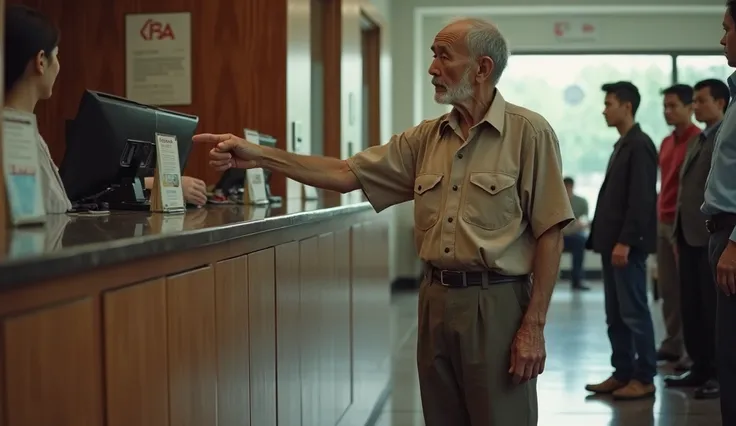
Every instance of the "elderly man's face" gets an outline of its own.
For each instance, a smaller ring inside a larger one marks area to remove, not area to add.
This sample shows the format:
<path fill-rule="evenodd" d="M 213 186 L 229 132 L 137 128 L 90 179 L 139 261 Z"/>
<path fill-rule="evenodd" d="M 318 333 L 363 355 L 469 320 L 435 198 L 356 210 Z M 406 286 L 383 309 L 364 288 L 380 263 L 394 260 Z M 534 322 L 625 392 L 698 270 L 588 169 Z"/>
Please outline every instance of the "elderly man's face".
<path fill-rule="evenodd" d="M 438 33 L 431 48 L 434 58 L 428 71 L 432 77 L 432 83 L 435 88 L 435 101 L 442 104 L 457 104 L 465 101 L 473 96 L 473 88 L 470 76 L 471 76 L 473 62 L 470 59 L 465 39 L 467 29 L 458 25 L 450 25 Z"/>

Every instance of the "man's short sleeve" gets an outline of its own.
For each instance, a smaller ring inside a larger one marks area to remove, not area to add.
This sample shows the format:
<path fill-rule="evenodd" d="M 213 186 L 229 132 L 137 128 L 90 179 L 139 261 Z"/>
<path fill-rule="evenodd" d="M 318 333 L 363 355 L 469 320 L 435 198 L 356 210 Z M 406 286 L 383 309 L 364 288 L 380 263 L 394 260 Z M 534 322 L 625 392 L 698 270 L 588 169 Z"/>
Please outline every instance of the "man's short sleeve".
<path fill-rule="evenodd" d="M 532 230 L 534 237 L 538 238 L 548 230 L 557 225 L 563 227 L 570 223 L 575 218 L 563 180 L 559 142 L 551 127 L 537 131 L 531 143 L 525 144 L 524 148 L 521 175 L 521 185 L 522 207 Z"/>
<path fill-rule="evenodd" d="M 387 144 L 372 147 L 358 153 L 347 160 L 348 165 L 358 179 L 362 189 L 369 201 L 378 213 L 388 207 L 413 199 L 413 192 L 416 163 L 416 127 L 400 134 L 394 135 Z"/>

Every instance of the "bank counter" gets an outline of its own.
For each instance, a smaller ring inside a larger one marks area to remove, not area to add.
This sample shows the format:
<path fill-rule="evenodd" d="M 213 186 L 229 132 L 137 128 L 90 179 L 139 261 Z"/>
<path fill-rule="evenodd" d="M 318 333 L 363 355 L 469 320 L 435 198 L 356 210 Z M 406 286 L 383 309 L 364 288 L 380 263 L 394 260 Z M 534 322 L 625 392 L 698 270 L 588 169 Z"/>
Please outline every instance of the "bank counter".
<path fill-rule="evenodd" d="M 142 212 L 116 212 L 102 216 L 51 216 L 43 228 L 14 229 L 0 254 L 0 397 L 0 426 L 177 426 L 362 425 L 388 386 L 389 327 L 388 222 L 365 202 L 342 205 L 324 200 L 309 205 L 288 199 L 281 208 L 222 205 L 187 211 L 182 217 Z"/>

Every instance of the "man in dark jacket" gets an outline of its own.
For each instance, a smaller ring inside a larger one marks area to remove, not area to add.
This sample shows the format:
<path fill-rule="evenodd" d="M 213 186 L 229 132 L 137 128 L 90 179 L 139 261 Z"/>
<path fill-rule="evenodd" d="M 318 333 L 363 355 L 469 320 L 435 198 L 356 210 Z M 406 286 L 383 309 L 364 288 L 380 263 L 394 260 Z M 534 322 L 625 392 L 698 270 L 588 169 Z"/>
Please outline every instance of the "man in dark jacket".
<path fill-rule="evenodd" d="M 618 82 L 604 85 L 602 89 L 606 93 L 604 114 L 608 127 L 615 127 L 621 136 L 614 146 L 599 196 L 587 246 L 601 255 L 602 263 L 608 333 L 613 352 L 611 360 L 614 371 L 611 377 L 600 383 L 586 386 L 586 390 L 597 393 L 612 393 L 614 398 L 627 400 L 651 397 L 655 394 L 654 378 L 657 360 L 653 327 L 647 296 L 646 260 L 649 254 L 656 252 L 657 224 L 656 210 L 657 198 L 656 186 L 658 163 L 657 149 L 649 136 L 643 132 L 634 119 L 640 100 L 639 90 L 631 82 Z"/>

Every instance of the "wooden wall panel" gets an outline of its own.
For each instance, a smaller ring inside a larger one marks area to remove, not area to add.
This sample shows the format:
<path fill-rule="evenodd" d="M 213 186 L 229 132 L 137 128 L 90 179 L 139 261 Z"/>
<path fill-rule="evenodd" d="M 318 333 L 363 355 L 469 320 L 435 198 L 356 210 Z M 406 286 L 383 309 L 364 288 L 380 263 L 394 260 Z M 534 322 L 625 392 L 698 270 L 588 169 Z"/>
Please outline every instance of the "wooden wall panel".
<path fill-rule="evenodd" d="M 12 3 L 23 3 L 40 10 L 54 20 L 61 29 L 60 58 L 61 69 L 52 98 L 39 104 L 37 112 L 40 128 L 58 165 L 65 151 L 64 133 L 65 119 L 73 118 L 84 88 L 125 96 L 125 80 L 124 17 L 126 13 L 158 13 L 192 11 L 193 92 L 192 105 L 167 108 L 200 116 L 199 132 L 230 132 L 241 135 L 244 127 L 253 128 L 276 137 L 281 147 L 286 147 L 286 96 L 287 0 L 221 0 L 215 1 L 185 0 L 73 0 L 7 0 Z M 207 166 L 206 155 L 210 146 L 196 146 L 192 152 L 185 174 L 202 178 L 213 184 L 220 175 Z M 273 176 L 272 191 L 279 196 L 285 194 L 285 179 L 281 176 Z"/>
<path fill-rule="evenodd" d="M 362 106 L 368 110 L 363 111 L 364 123 L 365 128 L 363 130 L 364 138 L 362 146 L 363 149 L 373 146 L 381 145 L 381 128 L 380 115 L 381 101 L 380 97 L 381 93 L 380 88 L 381 84 L 380 77 L 381 35 L 381 28 L 378 26 L 374 26 L 369 29 L 362 28 L 361 37 L 363 60 L 363 83 L 364 89 L 363 94 L 369 98 L 363 100 Z"/>
<path fill-rule="evenodd" d="M 323 15 L 321 21 L 322 25 L 321 48 L 321 58 L 323 62 L 323 133 L 323 155 L 342 159 L 342 103 L 341 96 L 342 90 L 341 81 L 343 72 L 341 67 L 342 53 L 342 28 L 343 24 L 342 13 L 342 0 L 316 0 L 322 3 L 320 9 Z"/>

